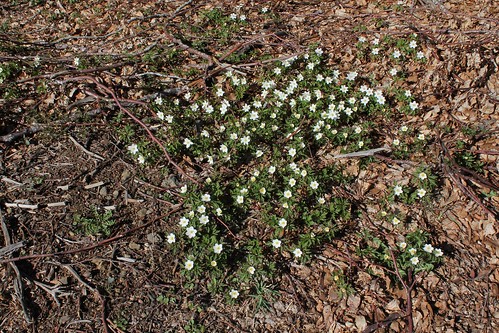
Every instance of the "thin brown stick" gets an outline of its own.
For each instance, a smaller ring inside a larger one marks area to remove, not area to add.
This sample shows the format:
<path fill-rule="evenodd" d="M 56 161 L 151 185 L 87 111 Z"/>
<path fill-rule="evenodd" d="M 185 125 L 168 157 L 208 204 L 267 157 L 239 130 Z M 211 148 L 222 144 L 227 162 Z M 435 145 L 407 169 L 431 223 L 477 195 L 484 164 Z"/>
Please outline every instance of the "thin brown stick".
<path fill-rule="evenodd" d="M 92 73 L 104 71 L 111 69 L 122 67 L 131 63 L 129 62 L 121 62 L 121 63 L 92 68 L 80 70 L 64 70 L 59 72 L 47 74 L 38 75 L 36 76 L 30 77 L 16 81 L 16 83 L 22 83 L 35 80 L 40 79 L 46 78 L 51 79 L 68 74 L 77 75 Z"/>
<path fill-rule="evenodd" d="M 409 279 L 407 284 L 402 277 L 398 268 L 395 256 L 392 250 L 390 249 L 390 253 L 392 261 L 394 265 L 395 273 L 397 277 L 402 284 L 406 293 L 406 312 L 405 314 L 408 327 L 407 333 L 413 333 L 414 329 L 413 313 L 412 304 L 412 295 L 411 295 L 414 284 L 412 280 L 412 274 L 410 271 L 408 274 Z"/>
<path fill-rule="evenodd" d="M 25 321 L 29 324 L 33 323 L 33 318 L 27 306 L 22 278 L 20 271 L 15 262 L 10 262 L 10 266 L 11 266 L 15 273 L 14 281 L 14 285 L 15 295 L 19 302 L 24 316 Z M 3 232 L 6 246 L 12 245 L 12 243 L 8 228 L 4 220 L 2 211 L 0 208 L 0 225 Z"/>
<path fill-rule="evenodd" d="M 3 263 L 16 262 L 24 260 L 29 260 L 33 259 L 55 257 L 64 255 L 68 255 L 77 253 L 86 252 L 105 245 L 114 242 L 130 235 L 139 230 L 147 227 L 159 220 L 169 216 L 181 210 L 183 204 L 180 204 L 171 211 L 153 219 L 150 221 L 117 235 L 103 240 L 94 244 L 80 248 L 76 249 L 50 253 L 35 254 L 23 256 L 4 259 L 0 260 L 0 264 Z"/>
<path fill-rule="evenodd" d="M 105 91 L 110 94 L 112 98 L 120 110 L 125 113 L 144 129 L 147 133 L 151 140 L 157 144 L 160 148 L 170 164 L 172 165 L 184 176 L 198 185 L 198 181 L 193 178 L 186 173 L 177 163 L 175 163 L 166 150 L 166 149 L 159 139 L 156 138 L 156 137 L 146 125 L 139 119 L 127 109 L 123 106 L 120 100 L 116 95 L 114 91 L 96 80 L 94 77 L 88 76 L 77 77 L 68 79 L 65 81 L 80 81 L 87 80 L 92 82 Z"/>

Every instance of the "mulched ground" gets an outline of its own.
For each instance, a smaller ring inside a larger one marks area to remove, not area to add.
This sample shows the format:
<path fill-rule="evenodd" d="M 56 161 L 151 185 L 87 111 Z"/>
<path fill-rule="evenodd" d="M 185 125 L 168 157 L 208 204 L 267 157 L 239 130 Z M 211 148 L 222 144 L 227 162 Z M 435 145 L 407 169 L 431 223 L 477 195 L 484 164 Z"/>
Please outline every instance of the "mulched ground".
<path fill-rule="evenodd" d="M 2 217 L 12 243 L 26 242 L 13 256 L 32 256 L 13 265 L 3 262 L 0 268 L 0 332 L 198 332 L 203 325 L 207 332 L 400 332 L 408 330 L 403 319 L 396 316 L 404 312 L 406 299 L 403 290 L 380 272 L 378 277 L 365 273 L 369 265 L 355 258 L 355 231 L 376 225 L 374 199 L 389 181 L 413 172 L 410 164 L 383 160 L 362 170 L 352 161 L 349 170 L 358 179 L 348 190 L 365 203 L 365 212 L 351 223 L 352 234 L 325 247 L 308 266 L 290 265 L 277 287 L 279 294 L 267 311 L 256 311 L 250 301 L 228 306 L 223 297 L 213 299 L 202 293 L 192 294 L 182 288 L 178 260 L 167 251 L 161 234 L 170 221 L 156 218 L 171 208 L 158 198 L 171 179 L 162 175 L 156 165 L 140 171 L 126 155 L 112 123 L 113 108 L 96 103 L 84 105 L 85 115 L 67 106 L 89 94 L 80 86 L 61 81 L 77 74 L 72 65 L 74 55 L 109 54 L 115 64 L 126 62 L 126 54 L 142 54 L 150 45 L 165 43 L 165 32 L 180 31 L 181 22 L 195 23 L 201 11 L 219 7 L 230 13 L 235 2 L 223 1 L 126 2 L 112 1 L 20 1 L 0 5 L 0 61 L 17 61 L 22 67 L 37 55 L 42 59 L 47 89 L 41 91 L 40 82 L 21 74 L 16 79 L 20 97 L 0 100 L 1 171 L 0 198 Z M 469 125 L 483 130 L 472 138 L 472 150 L 479 151 L 487 179 L 497 187 L 499 140 L 498 10 L 493 1 L 409 1 L 404 11 L 393 10 L 396 1 L 354 1 L 237 1 L 251 22 L 240 35 L 244 37 L 272 32 L 284 40 L 275 48 L 275 55 L 295 52 L 313 43 L 320 43 L 344 69 L 352 68 L 356 42 L 360 34 L 371 36 L 418 33 L 429 52 L 428 71 L 417 71 L 407 80 L 425 108 L 424 122 L 412 124 L 416 127 L 431 123 L 450 128 L 446 133 L 436 132 L 436 127 L 426 129 L 436 138 L 423 158 L 437 169 L 442 180 L 441 191 L 431 207 L 421 211 L 416 218 L 447 253 L 443 266 L 421 278 L 412 296 L 415 332 L 497 332 L 499 321 L 498 297 L 499 289 L 497 215 L 499 200 L 496 193 L 476 201 L 463 193 L 449 171 L 441 167 L 442 143 L 453 152 L 457 141 L 466 139 L 461 129 Z M 124 235 L 103 244 L 104 237 L 83 236 L 74 230 L 74 215 L 87 215 L 96 207 L 115 207 L 116 232 L 109 237 Z M 341 298 L 333 277 L 338 268 L 347 272 L 356 293 Z M 259 10 L 266 5 L 282 19 L 269 27 L 258 18 Z M 144 93 L 124 79 L 119 90 L 131 98 L 140 98 Z M 146 71 L 141 63 L 119 66 L 123 77 Z M 223 54 L 233 46 L 214 41 L 205 52 Z M 28 129 L 34 123 L 46 124 L 31 133 L 13 140 L 7 135 Z M 467 182 L 457 181 L 479 192 L 487 187 L 468 174 Z M 184 83 L 165 78 L 164 86 L 179 87 Z M 10 207 L 12 203 L 39 204 L 37 208 Z M 15 281 L 22 281 L 23 296 L 16 295 Z M 188 56 L 182 67 L 197 60 Z M 9 85 L 2 83 L 0 89 L 3 96 Z M 44 205 L 65 202 L 65 206 L 49 207 Z M 158 295 L 168 299 L 159 305 Z M 59 254 L 40 258 L 37 254 Z M 16 268 L 24 278 L 16 279 Z M 359 67 L 359 71 L 380 70 Z M 49 75 L 69 70 L 53 78 Z M 7 246 L 7 237 L 0 245 Z"/>

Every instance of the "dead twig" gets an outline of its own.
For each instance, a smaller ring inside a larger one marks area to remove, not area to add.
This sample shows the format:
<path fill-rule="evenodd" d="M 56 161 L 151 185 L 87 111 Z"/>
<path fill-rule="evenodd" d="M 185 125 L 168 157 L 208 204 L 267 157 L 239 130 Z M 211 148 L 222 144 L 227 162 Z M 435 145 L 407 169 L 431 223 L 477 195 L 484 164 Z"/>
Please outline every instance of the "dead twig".
<path fill-rule="evenodd" d="M 105 159 L 101 156 L 88 150 L 79 143 L 70 135 L 69 136 L 70 140 L 81 150 L 86 154 L 90 156 L 100 160 L 104 160 Z"/>
<path fill-rule="evenodd" d="M 479 178 L 473 177 L 473 171 L 470 176 L 464 175 L 460 172 L 462 169 L 467 171 L 469 174 L 469 170 L 458 165 L 448 150 L 443 141 L 441 137 L 439 139 L 442 150 L 444 159 L 443 158 L 441 162 L 443 171 L 452 181 L 468 198 L 472 200 L 479 205 L 482 209 L 493 217 L 497 220 L 499 215 L 494 208 L 488 207 L 485 205 L 469 186 L 465 185 L 466 183 L 466 179 L 473 181 L 484 186 L 489 181 L 484 182 Z"/>
<path fill-rule="evenodd" d="M 11 266 L 15 273 L 14 281 L 14 285 L 15 295 L 21 306 L 25 321 L 29 324 L 33 323 L 33 318 L 28 308 L 24 292 L 24 288 L 22 278 L 20 271 L 15 262 L 10 262 L 10 266 Z M 0 208 L 0 220 L 1 228 L 3 232 L 6 246 L 12 245 L 12 243 L 8 228 L 4 220 L 2 211 Z"/>
<path fill-rule="evenodd" d="M 3 257 L 10 255 L 13 252 L 23 247 L 24 246 L 24 242 L 23 241 L 12 244 L 8 245 L 7 245 L 1 248 L 0 249 L 0 258 Z"/>
<path fill-rule="evenodd" d="M 413 333 L 414 331 L 413 309 L 412 304 L 412 297 L 411 293 L 416 282 L 412 280 L 412 273 L 409 269 L 408 276 L 408 281 L 406 282 L 402 277 L 398 268 L 395 256 L 392 250 L 390 248 L 390 253 L 392 261 L 394 265 L 395 273 L 397 277 L 402 284 L 406 293 L 406 308 L 405 315 L 408 326 L 407 333 Z"/>
<path fill-rule="evenodd" d="M 145 130 L 152 141 L 158 145 L 162 151 L 168 162 L 172 165 L 183 175 L 190 180 L 197 184 L 199 182 L 190 176 L 176 163 L 172 159 L 161 142 L 152 132 L 146 125 L 124 106 L 113 90 L 101 83 L 97 81 L 94 77 L 88 76 L 82 76 L 80 77 L 71 78 L 65 81 L 82 81 L 86 80 L 90 81 L 109 94 L 120 110 L 126 114 L 131 118 Z M 141 104 L 145 102 L 140 102 Z"/>
<path fill-rule="evenodd" d="M 10 133 L 6 135 L 0 136 L 0 142 L 9 143 L 10 143 L 20 138 L 25 136 L 34 134 L 42 130 L 46 126 L 39 124 L 35 124 L 31 126 L 20 131 L 14 133 Z"/>
<path fill-rule="evenodd" d="M 111 69 L 122 67 L 126 65 L 131 64 L 131 62 L 120 62 L 122 63 L 113 64 L 94 68 L 90 68 L 81 70 L 64 70 L 59 72 L 39 75 L 22 79 L 15 82 L 18 83 L 22 83 L 44 78 L 53 79 L 57 77 L 70 74 L 74 75 L 78 75 L 92 73 L 105 71 Z"/>
<path fill-rule="evenodd" d="M 34 254 L 30 255 L 23 256 L 4 259 L 0 260 L 0 264 L 3 263 L 11 263 L 20 261 L 24 260 L 28 260 L 42 258 L 47 258 L 73 254 L 77 253 L 86 252 L 105 245 L 109 244 L 133 234 L 137 231 L 145 228 L 151 225 L 157 221 L 169 216 L 181 210 L 183 204 L 180 204 L 169 212 L 155 218 L 143 224 L 128 230 L 122 233 L 112 237 L 103 240 L 93 244 L 81 248 L 70 250 L 51 253 Z"/>

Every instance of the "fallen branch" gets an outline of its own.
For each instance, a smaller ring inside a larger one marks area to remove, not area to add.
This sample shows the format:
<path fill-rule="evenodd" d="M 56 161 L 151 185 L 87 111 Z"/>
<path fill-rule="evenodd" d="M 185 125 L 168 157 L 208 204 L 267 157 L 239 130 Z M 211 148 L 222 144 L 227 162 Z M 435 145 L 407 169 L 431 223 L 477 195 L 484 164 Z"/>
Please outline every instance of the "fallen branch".
<path fill-rule="evenodd" d="M 31 135 L 36 133 L 40 131 L 44 128 L 44 125 L 39 124 L 35 124 L 31 126 L 20 131 L 14 133 L 10 133 L 6 135 L 0 136 L 0 142 L 9 143 L 10 143 L 18 139 L 27 135 Z"/>
<path fill-rule="evenodd" d="M 70 135 L 69 136 L 70 140 L 81 150 L 88 155 L 95 158 L 100 160 L 104 160 L 105 159 L 101 156 L 88 150 L 79 143 Z"/>
<path fill-rule="evenodd" d="M 116 241 L 126 237 L 134 233 L 139 230 L 143 229 L 151 225 L 157 221 L 169 216 L 181 210 L 183 204 L 180 204 L 169 212 L 155 218 L 148 222 L 133 228 L 129 230 L 117 235 L 103 240 L 94 244 L 80 248 L 76 249 L 50 253 L 35 254 L 23 256 L 4 259 L 0 259 L 0 263 L 11 263 L 26 260 L 55 257 L 59 256 L 75 254 L 76 253 L 86 252 L 105 245 Z"/>
<path fill-rule="evenodd" d="M 82 81 L 86 80 L 90 81 L 109 94 L 120 110 L 126 114 L 131 118 L 145 130 L 152 141 L 156 143 L 160 148 L 167 159 L 168 163 L 172 165 L 184 176 L 198 185 L 198 181 L 193 178 L 186 173 L 180 166 L 174 162 L 166 150 L 163 144 L 156 137 L 146 125 L 126 108 L 123 105 L 121 101 L 113 90 L 101 83 L 97 81 L 94 77 L 88 76 L 77 77 L 68 79 L 65 81 Z M 145 104 L 144 102 L 140 102 L 140 104 Z"/>
<path fill-rule="evenodd" d="M 14 287 L 15 295 L 21 306 L 25 321 L 29 324 L 33 323 L 33 318 L 28 308 L 24 291 L 24 288 L 21 274 L 19 269 L 14 261 L 11 261 L 10 264 L 15 273 L 14 282 Z M 12 243 L 8 228 L 4 220 L 2 212 L 0 208 L 0 222 L 2 231 L 3 231 L 5 243 L 7 247 L 12 245 Z"/>
<path fill-rule="evenodd" d="M 367 150 L 350 153 L 336 155 L 332 157 L 334 158 L 346 158 L 361 157 L 372 156 L 382 151 L 391 152 L 391 148 L 387 147 L 380 147 L 382 148 L 378 148 Z"/>
<path fill-rule="evenodd" d="M 5 206 L 11 208 L 15 208 L 30 209 L 35 210 L 33 209 L 48 208 L 61 207 L 66 205 L 66 202 L 62 201 L 64 202 L 58 202 L 43 204 L 32 204 L 12 203 L 5 203 Z"/>

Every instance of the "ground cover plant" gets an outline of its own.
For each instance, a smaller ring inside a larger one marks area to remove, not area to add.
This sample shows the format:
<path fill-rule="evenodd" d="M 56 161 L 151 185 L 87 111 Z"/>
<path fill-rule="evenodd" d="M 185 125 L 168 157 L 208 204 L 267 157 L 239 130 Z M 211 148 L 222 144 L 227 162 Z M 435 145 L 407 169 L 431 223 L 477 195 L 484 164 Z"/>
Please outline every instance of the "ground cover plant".
<path fill-rule="evenodd" d="M 2 222 L 5 243 L 2 249 L 3 278 L 13 283 L 2 287 L 2 303 L 15 305 L 16 320 L 6 316 L 1 320 L 12 331 L 16 325 L 41 329 L 124 331 L 251 331 L 391 331 L 494 330 L 496 298 L 483 309 L 483 321 L 462 320 L 465 292 L 450 291 L 462 281 L 450 278 L 448 272 L 460 272 L 468 288 L 479 276 L 481 283 L 471 294 L 478 298 L 483 287 L 497 294 L 496 258 L 492 254 L 497 214 L 497 143 L 496 114 L 491 93 L 497 67 L 494 50 L 485 38 L 478 53 L 466 52 L 467 77 L 478 76 L 462 86 L 450 87 L 443 59 L 450 57 L 421 21 L 417 27 L 408 21 L 414 10 L 429 17 L 450 15 L 441 4 L 390 2 L 370 5 L 353 2 L 352 7 L 329 4 L 303 4 L 307 10 L 327 10 L 329 16 L 314 13 L 290 15 L 293 4 L 242 3 L 236 6 L 190 2 L 166 5 L 148 4 L 127 13 L 109 3 L 90 7 L 75 2 L 10 4 L 2 8 L 14 17 L 31 11 L 54 22 L 61 18 L 89 28 L 89 35 L 57 35 L 42 41 L 16 42 L 8 19 L 3 22 L 2 62 L 0 69 L 2 102 L 6 110 L 1 140 L 4 144 Z M 356 17 L 349 29 L 323 30 L 320 22 L 336 23 L 349 17 Z M 480 124 L 472 123 L 467 106 L 480 100 L 483 110 Z M 455 230 L 465 230 L 461 223 L 475 218 L 481 222 L 470 225 L 466 243 Z M 322 38 L 309 39 L 300 21 L 320 30 Z M 487 251 L 492 267 L 472 257 L 470 251 Z M 480 249 L 471 249 L 471 230 L 480 230 Z M 448 292 L 462 300 L 449 306 Z M 96 41 L 100 51 L 87 46 L 87 39 Z M 64 45 L 72 50 L 63 54 L 58 48 Z M 101 16 L 106 19 L 96 25 L 93 18 Z M 130 44 L 121 34 L 134 36 Z M 61 137 L 68 138 L 69 146 L 62 144 Z M 115 26 L 106 31 L 106 22 Z"/>

